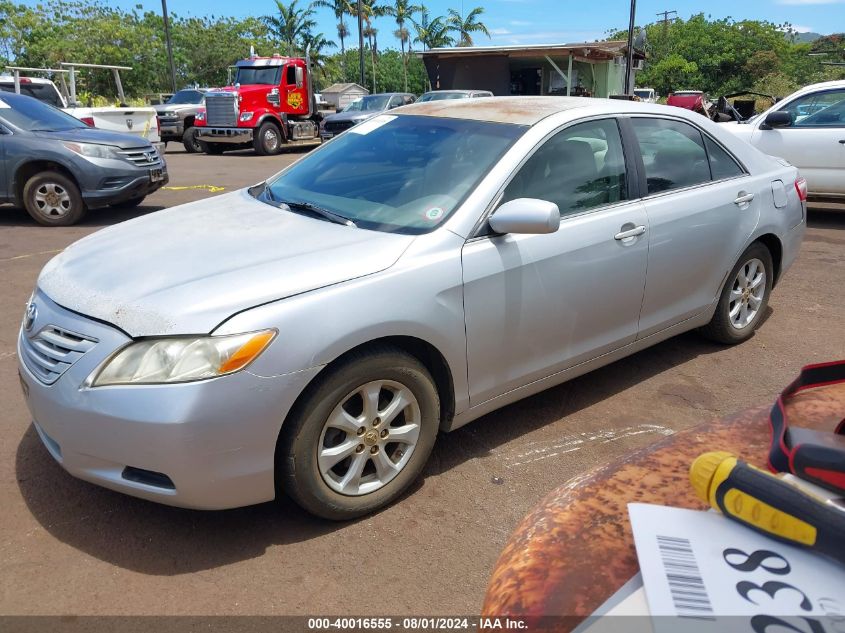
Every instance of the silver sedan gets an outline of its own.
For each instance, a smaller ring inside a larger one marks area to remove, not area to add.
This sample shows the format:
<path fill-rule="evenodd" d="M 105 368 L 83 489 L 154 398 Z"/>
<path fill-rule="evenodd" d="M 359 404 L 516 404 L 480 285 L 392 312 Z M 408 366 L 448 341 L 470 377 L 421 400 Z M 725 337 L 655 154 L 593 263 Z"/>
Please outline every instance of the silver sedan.
<path fill-rule="evenodd" d="M 364 515 L 394 500 L 420 474 L 437 436 L 510 403 L 693 328 L 721 343 L 738 343 L 752 336 L 766 310 L 769 294 L 796 257 L 805 228 L 805 184 L 793 166 L 765 155 L 699 115 L 661 106 L 584 98 L 489 98 L 411 105 L 371 119 L 312 152 L 271 179 L 247 189 L 142 217 L 88 236 L 57 256 L 43 269 L 25 314 L 18 342 L 21 379 L 35 426 L 47 450 L 72 475 L 129 494 L 177 506 L 214 509 L 265 502 L 284 492 L 316 515 L 338 520 Z"/>

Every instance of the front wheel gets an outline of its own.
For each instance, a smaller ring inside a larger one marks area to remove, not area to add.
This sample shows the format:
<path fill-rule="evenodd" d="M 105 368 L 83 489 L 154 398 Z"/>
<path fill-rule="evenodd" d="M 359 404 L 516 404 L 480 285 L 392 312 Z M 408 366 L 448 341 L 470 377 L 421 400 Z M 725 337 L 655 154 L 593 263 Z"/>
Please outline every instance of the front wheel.
<path fill-rule="evenodd" d="M 255 135 L 253 141 L 253 145 L 255 152 L 259 155 L 274 155 L 280 153 L 283 140 L 280 130 L 277 125 L 267 120 L 260 126 Z"/>
<path fill-rule="evenodd" d="M 727 278 L 715 312 L 710 322 L 700 330 L 703 335 L 714 341 L 727 344 L 737 344 L 751 337 L 759 324 L 767 307 L 773 281 L 773 266 L 770 252 L 762 243 L 754 243 L 744 252 Z"/>
<path fill-rule="evenodd" d="M 23 190 L 23 202 L 28 213 L 40 224 L 48 226 L 68 226 L 76 223 L 81 219 L 87 210 L 78 187 L 75 182 L 63 174 L 55 171 L 45 171 L 34 175 L 25 184 Z"/>
<path fill-rule="evenodd" d="M 184 149 L 189 153 L 200 153 L 204 151 L 203 146 L 197 137 L 197 131 L 195 127 L 191 126 L 186 129 L 182 138 Z"/>
<path fill-rule="evenodd" d="M 417 359 L 398 349 L 387 347 L 357 355 L 330 370 L 285 423 L 277 448 L 277 486 L 310 513 L 329 519 L 345 520 L 371 513 L 395 500 L 419 475 L 434 445 L 440 418 L 440 402 L 433 380 L 427 369 Z"/>

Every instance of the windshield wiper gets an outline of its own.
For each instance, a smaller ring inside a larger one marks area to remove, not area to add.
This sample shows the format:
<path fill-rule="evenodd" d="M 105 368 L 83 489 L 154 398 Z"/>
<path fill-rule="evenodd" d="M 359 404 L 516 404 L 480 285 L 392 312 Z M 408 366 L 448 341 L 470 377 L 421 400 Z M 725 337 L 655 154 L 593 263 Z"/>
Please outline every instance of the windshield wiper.
<path fill-rule="evenodd" d="M 356 224 L 350 219 L 327 209 L 311 203 L 303 201 L 299 201 L 277 200 L 273 194 L 270 187 L 265 182 L 263 191 L 262 192 L 267 200 L 274 206 L 284 209 L 286 208 L 290 210 L 301 209 L 319 216 L 335 223 L 357 228 Z"/>

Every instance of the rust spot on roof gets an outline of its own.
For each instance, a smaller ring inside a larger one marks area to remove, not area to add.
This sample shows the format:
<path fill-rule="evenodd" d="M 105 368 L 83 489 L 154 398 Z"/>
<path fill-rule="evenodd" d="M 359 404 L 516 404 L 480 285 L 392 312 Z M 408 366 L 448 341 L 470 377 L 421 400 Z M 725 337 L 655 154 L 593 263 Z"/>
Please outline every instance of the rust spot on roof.
<path fill-rule="evenodd" d="M 390 113 L 462 119 L 468 119 L 502 123 L 510 123 L 522 125 L 532 125 L 549 116 L 563 111 L 595 105 L 596 100 L 580 97 L 493 97 L 432 101 L 404 106 Z"/>

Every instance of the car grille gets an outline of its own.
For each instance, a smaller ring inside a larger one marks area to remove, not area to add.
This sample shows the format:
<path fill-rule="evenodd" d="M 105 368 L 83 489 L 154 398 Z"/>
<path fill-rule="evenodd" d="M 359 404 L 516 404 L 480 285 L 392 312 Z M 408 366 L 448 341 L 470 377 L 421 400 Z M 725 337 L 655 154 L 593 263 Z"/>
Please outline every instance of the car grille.
<path fill-rule="evenodd" d="M 206 124 L 209 126 L 224 126 L 233 127 L 237 126 L 237 112 L 235 96 L 230 94 L 219 94 L 215 95 L 209 94 L 206 97 Z"/>
<path fill-rule="evenodd" d="M 357 123 L 354 121 L 326 121 L 324 125 L 324 129 L 329 132 L 335 133 L 339 133 L 352 127 Z"/>
<path fill-rule="evenodd" d="M 139 167 L 157 167 L 161 166 L 161 159 L 158 153 L 152 146 L 145 148 L 135 148 L 124 150 L 118 152 L 124 159 Z"/>
<path fill-rule="evenodd" d="M 46 384 L 52 384 L 68 370 L 75 362 L 96 345 L 96 339 L 71 332 L 55 326 L 49 325 L 44 327 L 35 335 L 28 337 L 22 332 L 21 337 L 21 346 L 23 353 L 23 360 L 29 370 L 40 380 Z"/>

